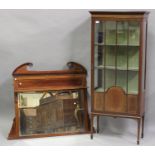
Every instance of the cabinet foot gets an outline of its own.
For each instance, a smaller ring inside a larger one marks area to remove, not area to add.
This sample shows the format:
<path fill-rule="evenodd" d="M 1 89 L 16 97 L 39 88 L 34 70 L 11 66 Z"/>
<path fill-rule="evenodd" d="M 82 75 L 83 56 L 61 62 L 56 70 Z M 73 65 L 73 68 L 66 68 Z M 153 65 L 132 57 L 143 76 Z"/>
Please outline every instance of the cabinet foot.
<path fill-rule="evenodd" d="M 91 134 L 90 138 L 91 136 L 91 139 L 93 139 L 93 135 Z"/>
<path fill-rule="evenodd" d="M 141 138 L 145 137 L 144 136 L 144 118 L 145 116 L 143 114 L 142 121 L 142 127 Z"/>
<path fill-rule="evenodd" d="M 99 116 L 97 116 L 97 128 L 96 133 L 99 133 Z"/>
<path fill-rule="evenodd" d="M 97 128 L 96 133 L 99 133 L 99 129 L 98 130 Z"/>
<path fill-rule="evenodd" d="M 139 145 L 140 139 L 140 132 L 141 122 L 141 118 L 137 119 L 138 128 L 137 129 L 137 145 Z"/>

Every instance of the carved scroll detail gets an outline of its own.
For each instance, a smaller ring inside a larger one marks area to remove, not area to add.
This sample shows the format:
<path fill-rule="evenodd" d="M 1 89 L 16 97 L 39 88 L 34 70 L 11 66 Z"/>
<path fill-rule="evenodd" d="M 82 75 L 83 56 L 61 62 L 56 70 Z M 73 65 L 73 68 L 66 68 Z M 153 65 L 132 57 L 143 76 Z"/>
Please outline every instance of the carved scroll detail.
<path fill-rule="evenodd" d="M 86 69 L 85 68 L 85 67 L 78 63 L 74 62 L 68 62 L 67 65 L 69 69 L 74 70 L 79 70 L 85 73 L 87 73 Z"/>
<path fill-rule="evenodd" d="M 44 71 L 28 70 L 28 66 L 29 67 L 33 66 L 33 64 L 29 62 L 27 63 L 25 63 L 19 66 L 14 70 L 12 74 L 13 76 L 20 75 L 42 75 L 47 74 L 45 75 L 50 74 L 51 76 L 51 74 L 55 75 L 53 74 L 57 75 L 64 74 L 82 74 L 82 73 L 86 74 L 87 72 L 85 68 L 81 65 L 79 63 L 73 62 L 69 62 L 67 63 L 68 69 L 64 70 L 54 70 Z"/>
<path fill-rule="evenodd" d="M 29 63 L 25 63 L 19 66 L 13 71 L 13 75 L 16 74 L 25 73 L 29 72 L 27 68 L 30 67 L 34 66 L 33 65 L 32 63 L 28 62 Z"/>

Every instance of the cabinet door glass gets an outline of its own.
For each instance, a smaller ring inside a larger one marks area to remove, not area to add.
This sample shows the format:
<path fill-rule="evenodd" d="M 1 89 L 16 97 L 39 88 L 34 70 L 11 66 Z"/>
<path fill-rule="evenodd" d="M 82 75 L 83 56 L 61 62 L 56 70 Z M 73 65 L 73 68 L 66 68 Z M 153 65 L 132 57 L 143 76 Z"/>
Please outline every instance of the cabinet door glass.
<path fill-rule="evenodd" d="M 121 22 L 117 22 L 117 45 L 127 45 L 128 39 L 128 22 L 120 21 Z"/>
<path fill-rule="evenodd" d="M 140 26 L 139 22 L 135 21 L 130 21 L 128 26 L 129 28 L 129 45 L 132 46 L 139 46 L 140 42 Z"/>
<path fill-rule="evenodd" d="M 94 75 L 95 85 L 95 91 L 98 91 L 103 92 L 110 88 L 114 86 L 118 86 L 122 88 L 125 92 L 127 94 L 138 94 L 138 84 L 139 62 L 139 52 L 140 30 L 140 25 L 138 21 L 96 21 L 95 23 L 95 27 L 94 58 L 95 71 Z"/>
<path fill-rule="evenodd" d="M 106 27 L 106 45 L 115 45 L 116 43 L 116 22 L 114 21 L 106 21 L 106 25 L 105 23 Z"/>

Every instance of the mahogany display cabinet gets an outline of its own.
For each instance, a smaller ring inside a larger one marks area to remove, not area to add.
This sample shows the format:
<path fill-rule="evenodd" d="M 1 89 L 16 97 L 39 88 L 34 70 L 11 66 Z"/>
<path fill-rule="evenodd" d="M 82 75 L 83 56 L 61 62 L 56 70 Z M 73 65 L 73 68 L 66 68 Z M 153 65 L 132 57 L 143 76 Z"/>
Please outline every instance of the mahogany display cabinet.
<path fill-rule="evenodd" d="M 81 65 L 77 63 L 73 62 L 67 63 L 68 69 L 64 70 L 48 71 L 35 71 L 29 70 L 26 68 L 33 65 L 30 63 L 26 63 L 16 68 L 13 73 L 14 90 L 15 112 L 15 116 L 12 127 L 8 139 L 29 138 L 41 137 L 54 136 L 75 134 L 79 134 L 86 133 L 90 132 L 90 125 L 88 116 L 87 97 L 86 74 L 86 69 Z"/>
<path fill-rule="evenodd" d="M 138 124 L 137 135 L 137 144 L 139 144 L 140 138 L 140 132 L 143 139 L 144 127 L 144 118 L 145 112 L 144 107 L 145 101 L 146 79 L 146 61 L 147 39 L 147 25 L 148 12 L 109 12 L 91 11 L 91 52 L 91 95 L 92 99 L 91 120 L 91 138 L 93 138 L 93 133 L 94 117 L 97 116 L 97 132 L 99 132 L 99 116 L 110 116 L 115 118 L 120 117 L 127 118 L 131 118 L 137 120 Z"/>

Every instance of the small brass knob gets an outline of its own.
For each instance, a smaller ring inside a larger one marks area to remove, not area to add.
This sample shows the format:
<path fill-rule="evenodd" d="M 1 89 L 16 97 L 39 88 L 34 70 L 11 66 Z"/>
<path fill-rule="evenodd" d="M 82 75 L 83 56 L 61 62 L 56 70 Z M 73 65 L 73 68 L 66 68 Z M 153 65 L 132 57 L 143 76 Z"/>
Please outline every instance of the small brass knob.
<path fill-rule="evenodd" d="M 19 85 L 21 86 L 22 84 L 20 81 Z"/>

